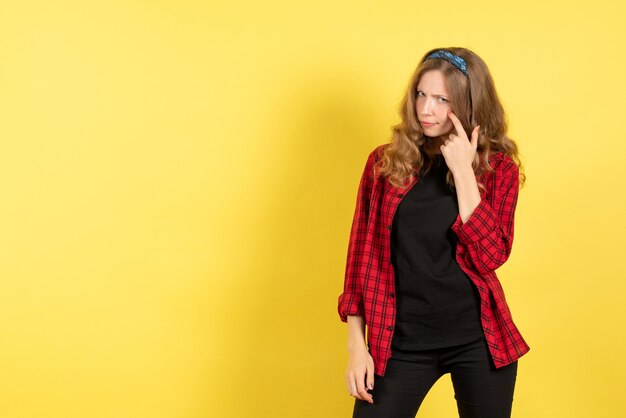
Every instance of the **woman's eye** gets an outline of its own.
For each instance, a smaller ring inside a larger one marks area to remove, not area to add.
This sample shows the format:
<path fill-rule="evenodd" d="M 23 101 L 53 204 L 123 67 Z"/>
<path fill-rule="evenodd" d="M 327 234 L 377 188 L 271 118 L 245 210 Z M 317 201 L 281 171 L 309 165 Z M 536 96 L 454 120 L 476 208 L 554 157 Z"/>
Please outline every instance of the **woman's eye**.
<path fill-rule="evenodd" d="M 442 97 L 438 97 L 437 99 L 441 102 L 443 103 L 447 103 L 449 102 L 446 98 Z M 417 93 L 417 97 L 425 97 L 425 95 L 422 91 L 418 90 Z"/>

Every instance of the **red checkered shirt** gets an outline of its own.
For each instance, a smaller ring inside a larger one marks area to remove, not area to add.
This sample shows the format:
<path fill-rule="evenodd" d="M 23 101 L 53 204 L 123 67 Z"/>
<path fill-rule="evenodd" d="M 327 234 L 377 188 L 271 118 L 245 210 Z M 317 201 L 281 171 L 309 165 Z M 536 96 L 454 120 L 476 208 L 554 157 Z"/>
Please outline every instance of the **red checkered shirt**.
<path fill-rule="evenodd" d="M 403 197 L 417 181 L 415 177 L 406 189 L 396 188 L 378 174 L 375 179 L 371 170 L 387 143 L 375 148 L 369 156 L 359 186 L 349 242 L 343 291 L 338 300 L 338 311 L 341 321 L 347 322 L 347 315 L 361 315 L 367 325 L 367 344 L 374 361 L 375 374 L 384 375 L 387 362 L 391 355 L 391 343 L 394 330 L 396 310 L 394 269 L 390 258 L 390 235 L 395 211 Z M 458 214 L 451 228 L 457 236 L 456 260 L 478 289 L 480 298 L 482 328 L 495 366 L 499 368 L 515 361 L 530 349 L 515 325 L 495 270 L 507 260 L 511 251 L 514 233 L 514 214 L 519 190 L 519 173 L 517 165 L 504 152 L 490 153 L 489 161 L 495 172 L 485 172 L 480 180 L 487 188 L 481 195 L 481 201 L 464 224 Z"/>

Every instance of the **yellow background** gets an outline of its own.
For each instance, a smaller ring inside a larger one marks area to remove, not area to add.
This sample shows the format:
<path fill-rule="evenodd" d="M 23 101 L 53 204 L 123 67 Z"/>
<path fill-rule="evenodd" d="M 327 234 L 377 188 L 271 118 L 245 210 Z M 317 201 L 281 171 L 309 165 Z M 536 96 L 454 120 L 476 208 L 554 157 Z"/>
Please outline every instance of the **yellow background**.
<path fill-rule="evenodd" d="M 253 2 L 135 1 L 1 1 L 0 12 L 0 416 L 4 417 L 156 418 L 229 417 L 349 417 L 353 406 L 344 384 L 347 329 L 336 313 L 359 177 L 369 151 L 388 139 L 404 89 L 419 58 L 432 47 L 465 46 L 480 54 L 490 67 L 510 121 L 510 134 L 520 146 L 528 180 L 519 197 L 514 248 L 508 263 L 498 270 L 515 320 L 532 350 L 520 360 L 513 417 L 614 417 L 623 416 L 626 367 L 624 241 L 626 231 L 624 187 L 625 8 L 617 1 L 534 1 L 512 5 L 498 1 L 397 2 L 367 1 Z M 421 417 L 457 416 L 448 375 L 435 384 L 419 413 Z"/>

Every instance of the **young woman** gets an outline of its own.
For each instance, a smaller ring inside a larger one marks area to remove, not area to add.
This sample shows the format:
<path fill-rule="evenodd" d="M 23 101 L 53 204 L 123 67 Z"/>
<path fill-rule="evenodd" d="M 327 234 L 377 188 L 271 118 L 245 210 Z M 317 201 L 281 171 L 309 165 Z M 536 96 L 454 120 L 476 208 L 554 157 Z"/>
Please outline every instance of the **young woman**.
<path fill-rule="evenodd" d="M 348 249 L 344 289 L 337 302 L 340 319 L 348 324 L 349 360 L 346 373 L 347 389 L 355 399 L 353 418 L 372 417 L 414 417 L 428 391 L 443 374 L 450 373 L 460 418 L 510 418 L 518 359 L 530 350 L 514 323 L 495 270 L 507 260 L 512 249 L 514 216 L 519 188 L 524 182 L 516 144 L 507 135 L 507 122 L 492 79 L 485 62 L 470 50 L 461 47 L 430 50 L 418 63 L 401 108 L 401 122 L 393 128 L 392 142 L 377 147 L 370 153 L 360 182 Z"/>

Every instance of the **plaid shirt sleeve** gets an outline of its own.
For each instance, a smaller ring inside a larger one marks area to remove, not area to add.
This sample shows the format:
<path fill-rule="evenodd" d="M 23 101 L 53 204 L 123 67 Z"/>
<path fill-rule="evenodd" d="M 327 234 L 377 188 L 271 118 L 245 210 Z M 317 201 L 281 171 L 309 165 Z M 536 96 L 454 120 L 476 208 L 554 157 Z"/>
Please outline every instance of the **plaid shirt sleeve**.
<path fill-rule="evenodd" d="M 491 192 L 487 192 L 465 223 L 463 223 L 459 214 L 451 227 L 458 237 L 460 242 L 467 248 L 470 260 L 477 272 L 484 274 L 494 270 L 501 266 L 509 257 L 512 247 L 514 232 L 514 214 L 518 196 L 519 182 L 519 172 L 517 166 L 510 157 L 506 156 L 494 168 L 494 180 Z"/>
<path fill-rule="evenodd" d="M 360 182 L 357 194 L 356 206 L 353 217 L 348 247 L 343 293 L 339 296 L 338 305 L 338 312 L 342 322 L 347 322 L 347 315 L 353 315 L 364 316 L 362 288 L 364 271 L 366 267 L 362 260 L 366 259 L 363 255 L 366 249 L 367 224 L 369 215 L 370 197 L 372 188 L 373 176 L 372 171 L 376 149 L 369 154 Z"/>

